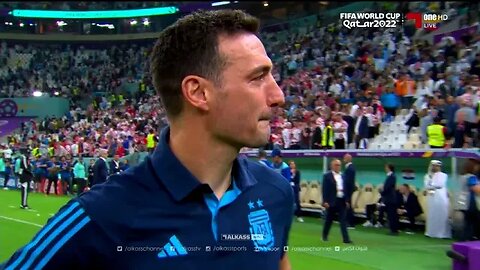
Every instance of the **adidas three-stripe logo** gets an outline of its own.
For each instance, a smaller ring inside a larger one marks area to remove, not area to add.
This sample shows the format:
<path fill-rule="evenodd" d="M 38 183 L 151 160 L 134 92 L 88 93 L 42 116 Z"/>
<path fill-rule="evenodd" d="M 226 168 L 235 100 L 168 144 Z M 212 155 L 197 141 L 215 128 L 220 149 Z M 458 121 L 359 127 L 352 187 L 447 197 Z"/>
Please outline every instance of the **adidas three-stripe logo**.
<path fill-rule="evenodd" d="M 160 258 L 164 258 L 168 257 L 183 256 L 188 254 L 188 253 L 186 249 L 180 242 L 176 236 L 177 235 L 173 235 L 172 238 L 171 236 L 168 243 L 164 245 L 163 250 L 156 255 Z"/>
<path fill-rule="evenodd" d="M 6 265 L 6 270 L 21 269 L 42 269 L 62 246 L 73 236 L 87 224 L 90 220 L 83 209 L 78 202 L 74 202 L 67 208 L 58 213 L 44 228 L 42 228 L 32 241 L 22 249 L 19 256 L 10 265 Z"/>

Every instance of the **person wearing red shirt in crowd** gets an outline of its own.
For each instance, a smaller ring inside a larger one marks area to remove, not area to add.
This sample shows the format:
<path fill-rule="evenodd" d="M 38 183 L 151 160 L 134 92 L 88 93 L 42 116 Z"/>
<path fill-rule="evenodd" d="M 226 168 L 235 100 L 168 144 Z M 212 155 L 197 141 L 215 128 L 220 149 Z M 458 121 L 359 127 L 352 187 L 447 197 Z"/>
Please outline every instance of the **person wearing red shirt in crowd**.
<path fill-rule="evenodd" d="M 124 157 L 126 153 L 126 151 L 121 142 L 119 141 L 117 145 L 117 149 L 116 150 L 115 155 L 118 155 L 120 157 Z"/>
<path fill-rule="evenodd" d="M 131 105 L 129 105 L 126 110 L 126 111 L 130 116 L 134 117 L 136 116 L 136 112 L 133 106 Z"/>

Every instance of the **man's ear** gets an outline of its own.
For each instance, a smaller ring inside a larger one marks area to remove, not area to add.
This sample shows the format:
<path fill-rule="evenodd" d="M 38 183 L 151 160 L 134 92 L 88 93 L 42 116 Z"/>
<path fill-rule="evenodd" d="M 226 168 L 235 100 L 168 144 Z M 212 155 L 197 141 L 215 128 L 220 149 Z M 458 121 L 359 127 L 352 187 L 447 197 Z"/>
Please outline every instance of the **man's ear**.
<path fill-rule="evenodd" d="M 211 87 L 207 80 L 199 76 L 193 75 L 189 75 L 184 78 L 181 85 L 184 98 L 187 103 L 196 108 L 203 111 L 209 111 L 207 88 Z"/>

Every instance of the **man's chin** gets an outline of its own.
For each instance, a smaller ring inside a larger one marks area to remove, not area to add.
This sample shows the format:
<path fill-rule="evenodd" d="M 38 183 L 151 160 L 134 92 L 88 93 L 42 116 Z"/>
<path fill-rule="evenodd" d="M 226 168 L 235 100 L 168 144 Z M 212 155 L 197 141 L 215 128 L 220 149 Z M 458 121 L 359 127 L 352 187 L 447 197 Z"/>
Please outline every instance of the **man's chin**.
<path fill-rule="evenodd" d="M 263 138 L 261 137 L 256 138 L 251 140 L 247 142 L 245 142 L 245 147 L 251 148 L 255 148 L 264 147 L 269 141 L 267 137 L 266 139 L 264 135 Z"/>

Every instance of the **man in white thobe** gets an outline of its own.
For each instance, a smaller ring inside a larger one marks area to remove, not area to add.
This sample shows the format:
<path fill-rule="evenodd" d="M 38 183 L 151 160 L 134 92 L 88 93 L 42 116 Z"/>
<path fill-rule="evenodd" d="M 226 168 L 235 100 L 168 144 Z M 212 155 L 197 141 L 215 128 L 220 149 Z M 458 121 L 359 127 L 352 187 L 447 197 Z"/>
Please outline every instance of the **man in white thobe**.
<path fill-rule="evenodd" d="M 435 238 L 451 238 L 451 226 L 449 222 L 449 202 L 447 190 L 447 174 L 441 171 L 442 162 L 438 160 L 432 160 L 429 167 L 429 173 L 426 174 L 424 179 L 425 183 L 425 187 L 427 190 L 427 215 L 425 236 Z"/>

